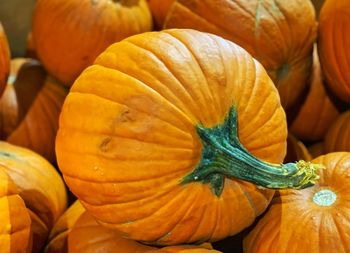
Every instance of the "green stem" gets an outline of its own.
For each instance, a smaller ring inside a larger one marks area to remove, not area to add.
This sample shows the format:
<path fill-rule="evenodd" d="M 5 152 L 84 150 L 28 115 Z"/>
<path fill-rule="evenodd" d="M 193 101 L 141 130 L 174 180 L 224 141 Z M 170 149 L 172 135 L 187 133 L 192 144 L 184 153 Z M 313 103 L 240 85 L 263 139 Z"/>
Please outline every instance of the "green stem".
<path fill-rule="evenodd" d="M 220 195 L 223 189 L 224 181 L 224 177 L 235 178 L 247 181 L 266 188 L 277 189 L 293 188 L 296 189 L 305 188 L 313 185 L 318 178 L 317 171 L 321 166 L 309 162 L 301 161 L 296 163 L 278 164 L 267 163 L 256 158 L 241 144 L 238 137 L 237 124 L 237 112 L 233 106 L 223 124 L 212 128 L 206 128 L 200 125 L 196 127 L 198 134 L 202 140 L 203 146 L 202 158 L 197 168 L 183 179 L 183 183 L 187 183 L 195 181 L 200 181 L 204 183 L 211 183 L 212 188 L 216 195 Z"/>

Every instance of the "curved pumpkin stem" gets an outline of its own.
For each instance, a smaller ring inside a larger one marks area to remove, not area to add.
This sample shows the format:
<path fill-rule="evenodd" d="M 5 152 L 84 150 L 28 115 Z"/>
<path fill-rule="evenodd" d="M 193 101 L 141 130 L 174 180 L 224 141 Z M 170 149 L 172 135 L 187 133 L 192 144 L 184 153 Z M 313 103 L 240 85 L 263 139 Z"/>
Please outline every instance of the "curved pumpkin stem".
<path fill-rule="evenodd" d="M 223 189 L 224 181 L 224 177 L 232 177 L 247 181 L 266 188 L 277 189 L 284 189 L 288 188 L 299 189 L 311 186 L 318 180 L 317 170 L 323 167 L 322 165 L 314 164 L 302 160 L 295 163 L 279 164 L 275 164 L 262 161 L 251 154 L 239 141 L 237 127 L 237 112 L 233 106 L 223 124 L 210 128 L 206 128 L 201 125 L 196 126 L 198 135 L 200 136 L 203 144 L 202 158 L 197 168 L 183 179 L 182 183 L 187 183 L 195 181 L 200 181 L 204 183 L 210 183 L 215 194 L 219 196 Z"/>

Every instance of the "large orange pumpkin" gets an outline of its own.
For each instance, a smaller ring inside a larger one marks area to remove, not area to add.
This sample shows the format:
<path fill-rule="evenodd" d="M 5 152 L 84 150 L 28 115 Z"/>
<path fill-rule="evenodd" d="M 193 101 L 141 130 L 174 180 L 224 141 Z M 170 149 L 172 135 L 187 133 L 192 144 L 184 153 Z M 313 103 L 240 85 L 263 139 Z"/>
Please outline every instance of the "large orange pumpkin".
<path fill-rule="evenodd" d="M 153 16 L 155 22 L 155 26 L 159 29 L 161 29 L 162 28 L 167 14 L 174 0 L 149 0 L 148 3 Z"/>
<path fill-rule="evenodd" d="M 77 0 L 38 0 L 34 9 L 32 31 L 37 54 L 43 64 L 50 74 L 65 84 L 70 86 L 83 69 L 92 64 L 96 57 L 111 44 L 134 34 L 152 30 L 152 18 L 146 0 Z"/>
<path fill-rule="evenodd" d="M 327 0 L 321 9 L 319 21 L 319 31 L 318 46 L 321 64 L 329 87 L 339 98 L 346 102 L 350 103 L 350 52 L 347 47 L 350 43 L 350 1 L 346 0 Z"/>
<path fill-rule="evenodd" d="M 333 122 L 339 115 L 339 111 L 334 102 L 331 98 L 329 93 L 326 91 L 316 48 L 315 46 L 313 61 L 313 70 L 311 80 L 311 85 L 309 93 L 298 114 L 292 123 L 290 129 L 291 132 L 298 138 L 305 141 L 317 141 L 323 139 L 330 125 L 329 122 Z"/>
<path fill-rule="evenodd" d="M 209 240 L 214 241 L 236 233 L 248 226 L 264 211 L 274 192 L 258 188 L 253 184 L 238 179 L 243 179 L 269 188 L 304 187 L 315 179 L 312 166 L 303 167 L 304 163 L 280 165 L 285 155 L 287 131 L 285 115 L 280 103 L 277 91 L 262 66 L 240 47 L 219 37 L 192 30 L 168 30 L 134 36 L 113 45 L 97 58 L 94 65 L 86 69 L 74 84 L 63 106 L 56 141 L 56 150 L 59 166 L 69 187 L 79 198 L 87 209 L 102 223 L 118 229 L 133 239 L 165 245 Z"/>
<path fill-rule="evenodd" d="M 3 170 L 0 170 L 0 240 L 0 252 L 4 253 L 21 252 L 31 252 L 31 222 L 30 217 L 23 200 L 18 194 L 18 190 L 16 186 L 13 182 Z"/>
<path fill-rule="evenodd" d="M 236 43 L 244 48 L 258 60 L 265 68 L 279 90 L 282 104 L 285 109 L 289 109 L 301 100 L 302 95 L 307 86 L 312 60 L 312 49 L 316 34 L 316 22 L 314 9 L 312 3 L 308 0 L 233 0 L 176 0 L 170 10 L 164 25 L 165 28 L 191 28 L 219 35 Z"/>
<path fill-rule="evenodd" d="M 10 68 L 10 54 L 9 47 L 6 35 L 1 24 L 0 22 L 0 98 L 6 86 L 7 82 L 7 80 Z"/>
<path fill-rule="evenodd" d="M 76 201 L 58 220 L 51 232 L 49 242 L 45 249 L 45 253 L 99 253 L 97 252 L 111 253 L 118 251 L 116 252 L 129 253 L 178 253 L 182 252 L 194 253 L 219 252 L 203 246 L 189 246 L 191 245 L 168 247 L 161 249 L 141 244 L 135 241 L 128 239 L 122 237 L 120 233 L 99 225 L 91 215 L 87 213 L 79 201 Z"/>
<path fill-rule="evenodd" d="M 6 172 L 11 178 L 19 190 L 19 194 L 23 199 L 31 217 L 31 227 L 33 234 L 33 252 L 39 252 L 46 240 L 49 232 L 55 222 L 64 211 L 67 203 L 65 187 L 63 181 L 53 166 L 43 158 L 30 150 L 12 145 L 5 142 L 0 142 L 0 171 Z"/>
<path fill-rule="evenodd" d="M 350 153 L 331 153 L 314 159 L 313 162 L 325 165 L 325 170 L 321 170 L 319 183 L 313 187 L 298 191 L 293 190 L 281 191 L 273 200 L 270 209 L 244 241 L 244 253 L 251 253 L 329 253 L 345 253 L 350 252 L 350 215 L 349 211 L 350 193 Z"/>
<path fill-rule="evenodd" d="M 331 125 L 329 130 L 326 135 L 324 142 L 324 150 L 326 153 L 338 151 L 345 151 L 350 152 L 350 110 L 348 110 L 340 115 Z"/>
<path fill-rule="evenodd" d="M 16 59 L 11 62 L 12 73 L 3 96 L 0 100 L 0 138 L 14 144 L 26 147 L 31 149 L 42 155 L 50 161 L 54 163 L 55 159 L 54 143 L 58 125 L 58 120 L 62 105 L 67 93 L 65 87 L 46 74 L 46 72 L 38 61 L 30 59 Z"/>

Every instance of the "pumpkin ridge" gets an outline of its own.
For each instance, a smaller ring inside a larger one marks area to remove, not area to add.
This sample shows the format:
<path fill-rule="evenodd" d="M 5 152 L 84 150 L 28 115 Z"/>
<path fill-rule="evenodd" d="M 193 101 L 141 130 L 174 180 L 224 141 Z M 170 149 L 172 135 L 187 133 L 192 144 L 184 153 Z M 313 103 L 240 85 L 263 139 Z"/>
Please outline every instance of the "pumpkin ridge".
<path fill-rule="evenodd" d="M 206 77 L 203 65 L 198 58 L 193 50 L 192 45 L 190 45 L 186 44 L 184 40 L 179 37 L 176 33 L 173 33 L 165 31 L 165 33 L 169 34 L 185 47 L 196 63 L 206 83 L 202 85 L 207 89 L 202 91 L 202 96 L 204 91 L 204 93 L 209 93 L 209 97 L 212 102 L 211 104 L 215 104 L 212 108 L 214 112 L 218 111 L 222 111 L 221 104 L 217 96 L 216 98 L 212 89 Z M 213 113 L 211 114 L 210 112 L 209 116 L 220 115 L 218 114 Z M 213 122 L 218 121 L 218 118 L 214 119 L 212 118 Z M 209 40 L 212 37 L 208 37 Z"/>
<path fill-rule="evenodd" d="M 141 113 L 144 114 L 157 118 L 157 119 L 166 123 L 176 128 L 184 134 L 188 134 L 189 133 L 185 131 L 177 126 L 176 126 L 170 122 L 158 117 L 157 115 L 148 113 L 147 111 L 142 111 L 138 109 L 129 106 L 129 105 L 121 103 L 121 102 L 113 100 L 109 98 L 99 95 L 87 92 L 86 91 L 82 92 L 76 91 L 72 91 L 71 94 L 76 93 L 78 93 L 82 95 L 87 95 L 97 97 L 97 98 L 106 100 L 110 102 L 119 104 Z M 177 107 L 173 106 L 170 108 L 174 108 L 179 109 Z M 170 102 L 169 104 L 171 104 Z M 181 120 L 180 118 L 179 120 Z M 182 115 L 182 112 L 181 113 Z"/>
<path fill-rule="evenodd" d="M 129 40 L 125 42 L 128 42 L 151 53 L 160 60 L 169 71 L 172 75 L 180 83 L 183 88 L 182 90 L 186 92 L 192 101 L 191 102 L 203 100 L 204 102 L 205 98 L 204 94 L 201 89 L 201 98 L 194 98 L 190 91 L 188 91 L 182 81 L 176 76 L 168 65 L 163 61 L 161 59 L 156 53 L 157 52 L 151 51 L 148 47 L 147 49 L 140 46 Z M 187 46 L 182 41 L 177 38 L 172 34 L 165 32 L 173 38 L 180 42 L 182 47 L 186 49 L 188 53 L 192 56 L 195 61 L 197 61 L 195 57 Z M 184 114 L 186 113 L 180 108 L 174 104 L 166 98 L 163 99 L 165 99 Z M 200 107 L 204 107 L 204 103 L 203 105 L 202 102 L 197 103 L 201 105 L 200 106 L 196 106 L 197 108 L 196 107 L 197 113 L 201 111 Z M 202 71 L 203 78 L 207 83 L 206 77 L 205 77 L 203 72 Z M 147 85 L 148 87 L 152 89 L 159 94 L 159 92 L 152 88 Z M 197 114 L 192 111 L 191 112 L 192 116 Z M 201 68 L 198 62 L 198 66 L 200 70 Z M 196 105 L 196 102 L 192 104 Z M 214 115 L 210 114 L 208 115 L 212 116 Z M 195 115 L 194 118 L 198 118 Z"/>
<path fill-rule="evenodd" d="M 75 127 L 69 126 L 65 126 L 65 128 L 66 128 L 73 131 L 79 132 L 79 134 L 93 134 L 102 136 L 111 137 L 111 139 L 115 138 L 116 139 L 126 139 L 131 140 L 137 142 L 155 145 L 156 146 L 162 146 L 160 147 L 168 146 L 169 148 L 169 144 L 160 143 L 156 142 L 153 142 L 149 140 L 145 140 L 145 138 L 138 138 L 138 136 L 127 136 L 119 135 L 115 133 L 111 134 L 105 132 L 89 131 L 85 129 L 83 130 L 79 129 Z M 179 150 L 183 150 L 192 151 L 193 149 L 193 147 L 181 147 L 177 146 L 179 147 L 170 147 L 170 149 Z M 176 137 L 170 137 L 172 138 L 176 140 Z M 165 137 L 169 138 L 168 136 Z"/>
<path fill-rule="evenodd" d="M 348 252 L 348 251 L 350 248 L 349 246 L 349 248 L 345 248 L 347 244 L 342 232 L 341 225 L 340 227 L 334 216 L 330 215 L 332 221 L 334 225 L 334 227 L 336 231 L 332 232 L 333 233 L 335 234 L 333 235 L 339 235 L 340 242 L 341 242 L 340 244 L 344 250 L 344 252 Z"/>

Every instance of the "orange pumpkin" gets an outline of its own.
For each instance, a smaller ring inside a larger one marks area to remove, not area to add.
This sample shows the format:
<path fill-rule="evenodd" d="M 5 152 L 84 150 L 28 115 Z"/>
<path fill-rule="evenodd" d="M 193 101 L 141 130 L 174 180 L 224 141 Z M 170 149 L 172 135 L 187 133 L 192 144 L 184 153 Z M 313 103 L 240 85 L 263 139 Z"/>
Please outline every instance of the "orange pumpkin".
<path fill-rule="evenodd" d="M 219 35 L 236 43 L 244 48 L 263 65 L 279 90 L 282 104 L 285 109 L 289 109 L 299 102 L 300 98 L 307 86 L 312 60 L 312 49 L 316 36 L 316 24 L 314 8 L 310 1 L 300 0 L 275 0 L 249 0 L 177 0 L 170 10 L 164 25 L 165 28 L 190 28 Z"/>
<path fill-rule="evenodd" d="M 277 91 L 262 66 L 240 47 L 219 37 L 192 30 L 169 30 L 160 32 L 146 33 L 134 36 L 113 45 L 98 57 L 94 65 L 86 69 L 73 85 L 62 109 L 56 143 L 57 160 L 66 182 L 73 193 L 78 196 L 82 203 L 101 223 L 118 229 L 133 239 L 164 245 L 205 241 L 214 241 L 236 233 L 248 226 L 265 210 L 274 192 L 258 188 L 245 180 L 270 188 L 305 187 L 316 178 L 312 167 L 304 163 L 280 165 L 285 155 L 287 131 L 285 115 L 280 103 Z"/>
<path fill-rule="evenodd" d="M 8 43 L 6 35 L 1 24 L 0 22 L 0 98 L 6 86 L 8 76 L 10 67 L 10 52 Z"/>
<path fill-rule="evenodd" d="M 321 63 L 327 83 L 330 89 L 342 100 L 349 103 L 350 101 L 350 53 L 347 48 L 350 43 L 350 2 L 347 0 L 327 0 L 322 7 L 319 20 L 319 31 L 318 46 Z"/>
<path fill-rule="evenodd" d="M 324 150 L 326 153 L 338 151 L 345 151 L 350 152 L 350 110 L 348 110 L 340 115 L 331 125 L 329 130 L 326 135 L 324 142 Z"/>
<path fill-rule="evenodd" d="M 66 207 L 66 193 L 63 181 L 53 166 L 43 158 L 30 150 L 12 145 L 5 142 L 0 142 L 0 171 L 6 172 L 11 178 L 19 190 L 19 194 L 24 201 L 32 221 L 31 225 L 31 229 L 33 233 L 33 252 L 39 252 L 41 247 L 43 246 L 48 236 L 49 231 L 59 217 L 64 211 Z"/>
<path fill-rule="evenodd" d="M 350 191 L 350 153 L 331 153 L 314 159 L 313 162 L 325 165 L 325 170 L 321 170 L 319 183 L 313 187 L 298 191 L 293 190 L 281 191 L 273 200 L 270 209 L 244 241 L 244 252 L 249 253 L 307 253 L 311 252 L 324 253 L 343 253 L 350 252 L 350 239 L 349 235 L 350 227 L 350 215 L 349 211 Z"/>
<path fill-rule="evenodd" d="M 206 245 L 202 246 L 180 246 L 168 247 L 161 249 L 141 244 L 135 241 L 123 238 L 118 232 L 104 227 L 98 224 L 91 215 L 87 213 L 78 200 L 60 217 L 51 232 L 49 242 L 45 249 L 45 253 L 90 253 L 105 252 L 103 253 L 115 252 L 118 248 L 118 252 L 127 253 L 176 253 L 184 252 L 193 253 L 217 253 L 219 252 L 211 249 L 211 247 L 205 248 Z"/>
<path fill-rule="evenodd" d="M 172 4 L 175 0 L 149 0 L 148 3 L 154 19 L 155 25 L 158 29 L 161 29 L 162 28 L 167 14 Z"/>
<path fill-rule="evenodd" d="M 152 18 L 146 0 L 77 0 L 38 0 L 34 9 L 32 31 L 38 57 L 50 74 L 65 84 L 70 86 L 83 69 L 92 64 L 96 57 L 112 43 L 123 39 L 134 34 L 152 30 Z"/>
<path fill-rule="evenodd" d="M 16 186 L 13 182 L 3 170 L 0 170 L 0 241 L 0 252 L 4 253 L 19 252 L 31 252 L 31 222 L 30 217 L 23 200 L 18 194 L 18 190 Z"/>
<path fill-rule="evenodd" d="M 18 59 L 13 61 L 11 72 L 15 72 L 9 78 L 10 82 L 6 88 L 4 95 L 0 100 L 0 136 L 2 140 L 6 140 L 11 143 L 29 148 L 42 155 L 50 161 L 54 163 L 55 159 L 54 143 L 58 125 L 58 119 L 62 105 L 68 91 L 59 83 L 47 75 L 40 63 L 31 59 Z"/>
<path fill-rule="evenodd" d="M 311 80 L 311 87 L 306 99 L 293 123 L 291 124 L 290 131 L 292 133 L 298 138 L 305 141 L 317 141 L 323 139 L 330 125 L 329 123 L 335 120 L 339 115 L 339 111 L 329 95 L 326 90 L 322 76 L 318 57 L 316 48 L 315 46 L 313 61 L 313 70 Z"/>

